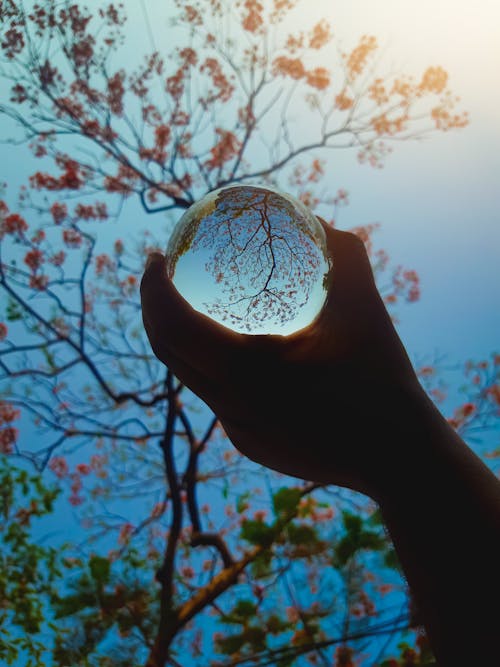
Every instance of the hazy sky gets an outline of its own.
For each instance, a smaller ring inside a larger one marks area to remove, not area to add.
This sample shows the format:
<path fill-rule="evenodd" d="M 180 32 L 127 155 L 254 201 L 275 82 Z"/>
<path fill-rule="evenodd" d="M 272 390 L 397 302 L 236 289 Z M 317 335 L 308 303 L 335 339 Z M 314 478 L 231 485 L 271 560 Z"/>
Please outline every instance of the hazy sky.
<path fill-rule="evenodd" d="M 422 298 L 419 303 L 400 309 L 400 334 L 412 354 L 423 355 L 437 350 L 449 352 L 451 362 L 481 356 L 500 349 L 500 123 L 500 3 L 496 0 L 481 0 L 480 4 L 465 0 L 325 0 L 298 2 L 293 23 L 299 30 L 324 17 L 330 21 L 336 38 L 346 50 L 353 47 L 362 34 L 375 34 L 384 53 L 379 72 L 394 70 L 420 76 L 429 65 L 440 65 L 449 72 L 451 90 L 462 98 L 461 109 L 469 111 L 471 122 L 466 129 L 430 135 L 425 141 L 396 144 L 382 171 L 359 166 L 354 151 L 338 152 L 331 158 L 332 188 L 346 187 L 350 194 L 350 206 L 343 210 L 338 224 L 344 228 L 375 221 L 383 225 L 374 240 L 389 252 L 394 262 L 416 269 L 421 276 Z M 156 45 L 160 47 L 165 40 L 164 5 L 145 0 Z M 138 2 L 133 9 L 140 39 L 144 15 Z"/>
<path fill-rule="evenodd" d="M 422 301 L 404 311 L 400 332 L 412 350 L 422 353 L 437 347 L 456 358 L 480 355 L 500 346 L 500 4 L 495 0 L 472 3 L 465 0 L 423 0 L 416 2 L 401 0 L 354 0 L 350 2 L 330 3 L 333 21 L 338 35 L 342 40 L 363 32 L 374 33 L 387 48 L 388 59 L 397 66 L 417 74 L 428 65 L 441 65 L 449 72 L 451 89 L 462 98 L 462 107 L 470 112 L 471 124 L 466 129 L 431 136 L 427 141 L 396 146 L 384 169 L 377 173 L 359 169 L 346 172 L 346 186 L 351 192 L 351 203 L 342 221 L 356 223 L 374 219 L 383 223 L 379 238 L 395 260 L 418 270 L 422 280 Z"/>
<path fill-rule="evenodd" d="M 347 49 L 355 45 L 362 34 L 375 34 L 384 51 L 380 72 L 395 70 L 420 76 L 428 65 L 441 65 L 449 72 L 451 89 L 462 98 L 462 108 L 470 112 L 471 124 L 466 129 L 432 135 L 424 141 L 397 144 L 382 170 L 359 166 L 354 151 L 336 152 L 330 161 L 332 188 L 346 187 L 350 195 L 350 205 L 343 210 L 338 224 L 343 228 L 376 221 L 383 225 L 375 238 L 377 245 L 389 251 L 393 261 L 418 270 L 422 283 L 421 302 L 400 309 L 400 332 L 412 355 L 448 351 L 451 360 L 460 361 L 499 350 L 500 312 L 499 276 L 500 256 L 500 5 L 497 0 L 481 0 L 480 4 L 465 0 L 347 0 L 310 0 L 298 4 L 294 21 L 299 30 L 323 17 L 330 19 L 336 39 Z M 128 1 L 126 6 L 132 31 L 124 59 L 136 60 L 137 47 L 149 48 L 149 36 L 141 3 Z M 164 2 L 144 0 L 157 48 L 169 51 L 169 33 Z M 21 181 L 31 170 L 24 160 L 26 154 L 16 149 L 8 152 L 0 170 L 0 181 Z M 90 0 L 89 7 L 98 6 L 97 0 Z"/>

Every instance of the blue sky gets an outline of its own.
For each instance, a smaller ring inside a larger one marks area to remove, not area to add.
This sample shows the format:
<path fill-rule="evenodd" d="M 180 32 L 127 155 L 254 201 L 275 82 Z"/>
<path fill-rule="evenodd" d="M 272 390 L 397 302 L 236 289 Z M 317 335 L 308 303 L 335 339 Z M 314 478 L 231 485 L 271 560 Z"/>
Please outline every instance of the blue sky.
<path fill-rule="evenodd" d="M 462 362 L 469 358 L 479 359 L 494 351 L 500 352 L 500 300 L 499 277 L 500 255 L 500 128 L 497 117 L 500 104 L 500 6 L 497 0 L 482 0 L 480 10 L 468 0 L 421 0 L 417 3 L 404 0 L 348 0 L 335 3 L 330 0 L 307 1 L 307 23 L 314 21 L 312 6 L 319 17 L 330 16 L 335 35 L 346 47 L 354 45 L 362 33 L 375 34 L 385 49 L 386 65 L 418 75 L 429 65 L 442 65 L 450 74 L 451 89 L 462 97 L 462 108 L 470 112 L 471 124 L 466 129 L 430 136 L 426 141 L 397 144 L 382 170 L 359 166 L 354 152 L 336 152 L 330 160 L 332 188 L 344 187 L 349 191 L 350 205 L 342 210 L 339 225 L 344 228 L 379 221 L 382 227 L 375 237 L 376 246 L 387 249 L 393 261 L 417 270 L 421 277 L 422 297 L 418 303 L 398 308 L 399 332 L 413 360 L 438 352 L 446 353 L 450 363 Z M 25 161 L 27 153 L 18 149 L 7 149 L 0 168 L 0 182 L 21 183 L 32 170 L 32 163 Z M 154 18 L 160 3 L 145 0 L 157 44 L 162 44 L 168 26 Z M 143 40 L 146 30 L 140 3 L 125 2 L 138 38 Z M 304 17 L 298 13 L 298 26 Z"/>

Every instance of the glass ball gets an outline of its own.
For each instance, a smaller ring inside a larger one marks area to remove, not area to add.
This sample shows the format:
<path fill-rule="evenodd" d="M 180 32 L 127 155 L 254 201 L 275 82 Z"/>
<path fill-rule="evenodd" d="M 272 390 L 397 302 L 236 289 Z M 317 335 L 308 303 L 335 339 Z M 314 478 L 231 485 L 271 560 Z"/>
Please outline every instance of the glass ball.
<path fill-rule="evenodd" d="M 309 325 L 320 312 L 326 297 L 327 278 L 330 268 L 325 233 L 317 218 L 297 199 L 271 189 L 253 185 L 234 185 L 210 192 L 185 212 L 174 229 L 167 250 L 167 271 L 176 288 L 195 309 L 239 333 L 288 335 Z"/>

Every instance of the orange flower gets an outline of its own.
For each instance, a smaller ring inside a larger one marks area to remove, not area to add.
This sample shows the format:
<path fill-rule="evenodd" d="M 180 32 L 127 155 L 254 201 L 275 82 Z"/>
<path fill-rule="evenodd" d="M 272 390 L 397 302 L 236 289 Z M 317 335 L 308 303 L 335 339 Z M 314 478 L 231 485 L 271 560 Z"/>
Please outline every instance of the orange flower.
<path fill-rule="evenodd" d="M 186 47 L 179 52 L 179 55 L 186 65 L 193 65 L 193 66 L 197 64 L 198 58 L 196 51 L 192 48 Z"/>
<path fill-rule="evenodd" d="M 360 42 L 346 58 L 346 63 L 348 76 L 352 80 L 362 73 L 363 70 L 371 53 L 377 49 L 377 42 L 375 37 L 366 35 L 362 35 Z"/>
<path fill-rule="evenodd" d="M 43 254 L 41 250 L 34 248 L 26 253 L 24 258 L 24 262 L 32 271 L 36 271 L 41 265 L 43 260 Z"/>
<path fill-rule="evenodd" d="M 254 33 L 263 25 L 263 19 L 262 15 L 263 7 L 257 0 L 245 0 L 244 5 L 248 13 L 244 17 L 242 23 L 243 28 L 248 31 Z"/>
<path fill-rule="evenodd" d="M 65 458 L 60 456 L 57 456 L 52 458 L 49 464 L 49 467 L 52 471 L 58 478 L 62 478 L 66 476 L 68 472 L 68 465 Z"/>
<path fill-rule="evenodd" d="M 455 128 L 464 127 L 468 124 L 468 113 L 466 112 L 460 115 L 458 114 L 453 114 L 448 111 L 444 104 L 443 105 L 436 107 L 431 110 L 431 117 L 434 121 L 437 129 L 445 131 Z"/>
<path fill-rule="evenodd" d="M 307 72 L 306 78 L 307 84 L 319 90 L 323 90 L 329 86 L 330 82 L 330 75 L 327 69 L 319 67 Z"/>
<path fill-rule="evenodd" d="M 108 79 L 108 104 L 111 112 L 119 116 L 123 115 L 123 99 L 125 91 L 124 83 L 125 77 L 125 72 L 121 69 Z"/>
<path fill-rule="evenodd" d="M 171 134 L 171 130 L 169 126 L 162 124 L 155 128 L 155 137 L 156 145 L 160 148 L 164 148 L 169 142 Z"/>
<path fill-rule="evenodd" d="M 323 19 L 322 21 L 315 25 L 311 33 L 309 43 L 309 47 L 315 49 L 320 49 L 331 39 L 330 27 L 327 21 Z"/>
<path fill-rule="evenodd" d="M 7 216 L 4 219 L 1 226 L 1 231 L 10 234 L 21 234 L 27 230 L 28 226 L 24 219 L 18 214 L 14 213 Z"/>
<path fill-rule="evenodd" d="M 238 139 L 232 132 L 226 131 L 220 128 L 216 128 L 216 133 L 220 138 L 218 142 L 214 145 L 210 151 L 212 157 L 206 162 L 206 166 L 212 169 L 223 166 L 221 165 L 235 157 L 240 149 L 241 145 Z"/>
<path fill-rule="evenodd" d="M 391 130 L 392 124 L 384 113 L 378 116 L 371 119 L 371 124 L 373 128 L 378 135 L 391 134 Z"/>
<path fill-rule="evenodd" d="M 212 80 L 213 87 L 218 90 L 215 92 L 211 92 L 207 99 L 206 98 L 205 103 L 212 102 L 216 100 L 224 101 L 228 101 L 231 97 L 234 90 L 234 86 L 229 81 L 223 72 L 221 64 L 214 58 L 211 57 L 206 59 L 200 68 L 201 73 L 207 70 Z"/>
<path fill-rule="evenodd" d="M 102 275 L 105 270 L 112 270 L 115 268 L 115 264 L 107 254 L 103 253 L 96 256 L 95 260 L 96 272 L 97 275 Z"/>
<path fill-rule="evenodd" d="M 338 109 L 343 110 L 347 110 L 353 106 L 353 100 L 345 94 L 345 91 L 343 91 L 337 95 L 335 99 L 335 104 Z"/>
<path fill-rule="evenodd" d="M 498 385 L 493 385 L 486 390 L 487 395 L 491 397 L 494 402 L 499 406 L 500 406 L 500 385 L 496 384 Z"/>
<path fill-rule="evenodd" d="M 12 453 L 13 449 L 13 445 L 17 439 L 18 435 L 18 429 L 13 427 L 6 427 L 0 431 L 0 452 L 4 454 L 8 454 Z"/>
<path fill-rule="evenodd" d="M 48 261 L 55 266 L 61 266 L 64 262 L 66 257 L 66 253 L 64 251 L 60 251 L 56 253 L 51 257 L 50 257 Z"/>
<path fill-rule="evenodd" d="M 397 94 L 404 98 L 408 99 L 414 92 L 414 86 L 410 77 L 406 80 L 400 79 L 396 79 L 393 84 L 391 91 L 391 94 Z"/>
<path fill-rule="evenodd" d="M 49 281 L 48 276 L 44 275 L 33 275 L 30 277 L 29 286 L 33 289 L 40 290 L 40 291 L 45 289 Z"/>
<path fill-rule="evenodd" d="M 376 133 L 380 136 L 385 134 L 393 136 L 404 129 L 408 117 L 405 115 L 399 117 L 391 120 L 384 113 L 378 116 L 371 119 L 371 124 Z"/>
<path fill-rule="evenodd" d="M 418 87 L 422 90 L 439 94 L 443 91 L 447 83 L 448 75 L 444 69 L 440 67 L 429 67 L 424 73 L 421 81 Z"/>
<path fill-rule="evenodd" d="M 369 97 L 375 101 L 377 105 L 381 105 L 389 101 L 389 97 L 386 90 L 382 79 L 378 77 L 369 89 Z"/>
<path fill-rule="evenodd" d="M 335 667 L 354 667 L 354 663 L 352 659 L 354 654 L 354 650 L 349 647 L 344 645 L 342 646 L 338 646 L 335 652 Z"/>
<path fill-rule="evenodd" d="M 73 229 L 67 229 L 63 231 L 63 240 L 65 244 L 69 247 L 74 248 L 79 248 L 82 242 L 82 236 L 77 230 Z"/>
<path fill-rule="evenodd" d="M 185 20 L 189 23 L 196 25 L 202 25 L 203 21 L 201 16 L 199 12 L 195 7 L 191 5 L 187 5 L 185 8 Z"/>
<path fill-rule="evenodd" d="M 103 202 L 96 202 L 95 205 L 91 205 L 79 204 L 75 207 L 74 212 L 75 217 L 84 220 L 106 220 L 108 216 L 107 205 Z"/>
<path fill-rule="evenodd" d="M 285 44 L 285 48 L 291 53 L 295 53 L 295 52 L 303 47 L 304 38 L 302 34 L 297 35 L 299 36 L 289 35 Z"/>
<path fill-rule="evenodd" d="M 67 205 L 63 203 L 56 202 L 52 205 L 50 210 L 55 224 L 60 224 L 64 221 L 67 216 L 68 212 Z"/>
<path fill-rule="evenodd" d="M 121 526 L 118 537 L 118 544 L 126 544 L 129 540 L 132 533 L 134 529 L 133 525 L 130 523 L 126 523 Z"/>
<path fill-rule="evenodd" d="M 299 58 L 289 58 L 285 56 L 278 56 L 273 62 L 273 74 L 276 75 L 289 76 L 297 81 L 306 75 L 306 71 L 302 62 Z"/>

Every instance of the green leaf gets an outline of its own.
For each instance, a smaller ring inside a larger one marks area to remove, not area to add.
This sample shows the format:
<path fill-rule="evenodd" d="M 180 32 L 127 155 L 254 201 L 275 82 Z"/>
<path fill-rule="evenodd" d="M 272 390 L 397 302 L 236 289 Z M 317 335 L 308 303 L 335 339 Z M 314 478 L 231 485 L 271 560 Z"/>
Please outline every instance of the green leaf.
<path fill-rule="evenodd" d="M 367 522 L 371 525 L 377 526 L 381 526 L 385 525 L 383 519 L 382 514 L 379 508 L 377 508 L 371 515 L 368 520 Z"/>
<path fill-rule="evenodd" d="M 272 572 L 271 568 L 272 552 L 268 550 L 266 550 L 259 555 L 251 564 L 251 572 L 253 576 L 257 579 L 261 579 L 270 576 Z"/>
<path fill-rule="evenodd" d="M 56 365 L 54 357 L 51 352 L 50 352 L 46 346 L 45 346 L 41 348 L 41 352 L 42 352 L 46 360 L 48 365 L 51 370 L 55 370 L 56 369 Z"/>
<path fill-rule="evenodd" d="M 288 657 L 280 658 L 276 664 L 277 667 L 291 667 L 294 662 L 296 658 L 296 656 L 292 656 Z"/>
<path fill-rule="evenodd" d="M 22 312 L 17 302 L 9 299 L 6 310 L 6 319 L 11 322 L 16 321 L 22 319 Z"/>
<path fill-rule="evenodd" d="M 248 505 L 247 501 L 251 498 L 251 493 L 248 491 L 239 496 L 237 500 L 236 507 L 238 514 L 240 514 L 244 512 Z"/>
<path fill-rule="evenodd" d="M 252 601 L 243 599 L 238 601 L 233 611 L 233 613 L 239 616 L 244 619 L 249 618 L 255 615 L 257 607 Z"/>
<path fill-rule="evenodd" d="M 103 585 L 109 582 L 110 574 L 110 569 L 111 565 L 109 559 L 98 556 L 92 556 L 89 562 L 89 566 L 92 578 L 97 582 L 102 585 Z"/>
<path fill-rule="evenodd" d="M 247 626 L 249 619 L 256 615 L 257 607 L 252 601 L 243 599 L 238 601 L 233 609 L 228 613 L 223 615 L 220 619 L 223 623 Z"/>
<path fill-rule="evenodd" d="M 334 549 L 334 557 L 333 562 L 336 567 L 342 567 L 361 550 L 369 549 L 375 551 L 383 551 L 387 546 L 387 540 L 379 532 L 364 529 L 362 517 L 348 512 L 343 512 L 343 523 L 346 532 L 336 545 Z"/>
<path fill-rule="evenodd" d="M 245 641 L 243 634 L 236 635 L 231 635 L 226 637 L 218 638 L 216 642 L 217 651 L 226 655 L 230 655 L 237 652 L 244 645 Z"/>
<path fill-rule="evenodd" d="M 292 627 L 290 622 L 282 620 L 280 617 L 275 614 L 271 614 L 267 619 L 266 623 L 267 631 L 273 635 L 277 635 L 283 632 L 288 630 Z"/>
<path fill-rule="evenodd" d="M 302 491 L 298 488 L 291 488 L 283 487 L 276 492 L 273 496 L 273 508 L 276 515 L 285 514 L 293 514 L 296 510 L 302 496 Z"/>
<path fill-rule="evenodd" d="M 387 550 L 384 556 L 384 564 L 389 568 L 397 570 L 401 570 L 401 568 L 396 552 L 393 548 Z"/>
<path fill-rule="evenodd" d="M 342 512 L 343 523 L 346 531 L 352 535 L 360 532 L 362 528 L 363 521 L 361 517 L 346 511 Z"/>
<path fill-rule="evenodd" d="M 70 616 L 87 608 L 93 608 L 96 604 L 96 597 L 94 592 L 84 592 L 70 595 L 62 598 L 52 600 L 55 611 L 55 618 L 57 619 Z"/>
<path fill-rule="evenodd" d="M 240 536 L 243 539 L 255 545 L 265 546 L 269 546 L 272 542 L 274 538 L 275 532 L 273 528 L 262 521 L 250 520 L 245 520 L 242 524 Z"/>
<path fill-rule="evenodd" d="M 289 541 L 294 545 L 303 544 L 311 544 L 318 541 L 318 536 L 316 530 L 311 526 L 292 523 L 287 526 L 287 533 Z"/>
<path fill-rule="evenodd" d="M 251 626 L 245 630 L 244 635 L 245 642 L 249 643 L 256 652 L 264 650 L 266 647 L 266 632 L 262 627 Z"/>

